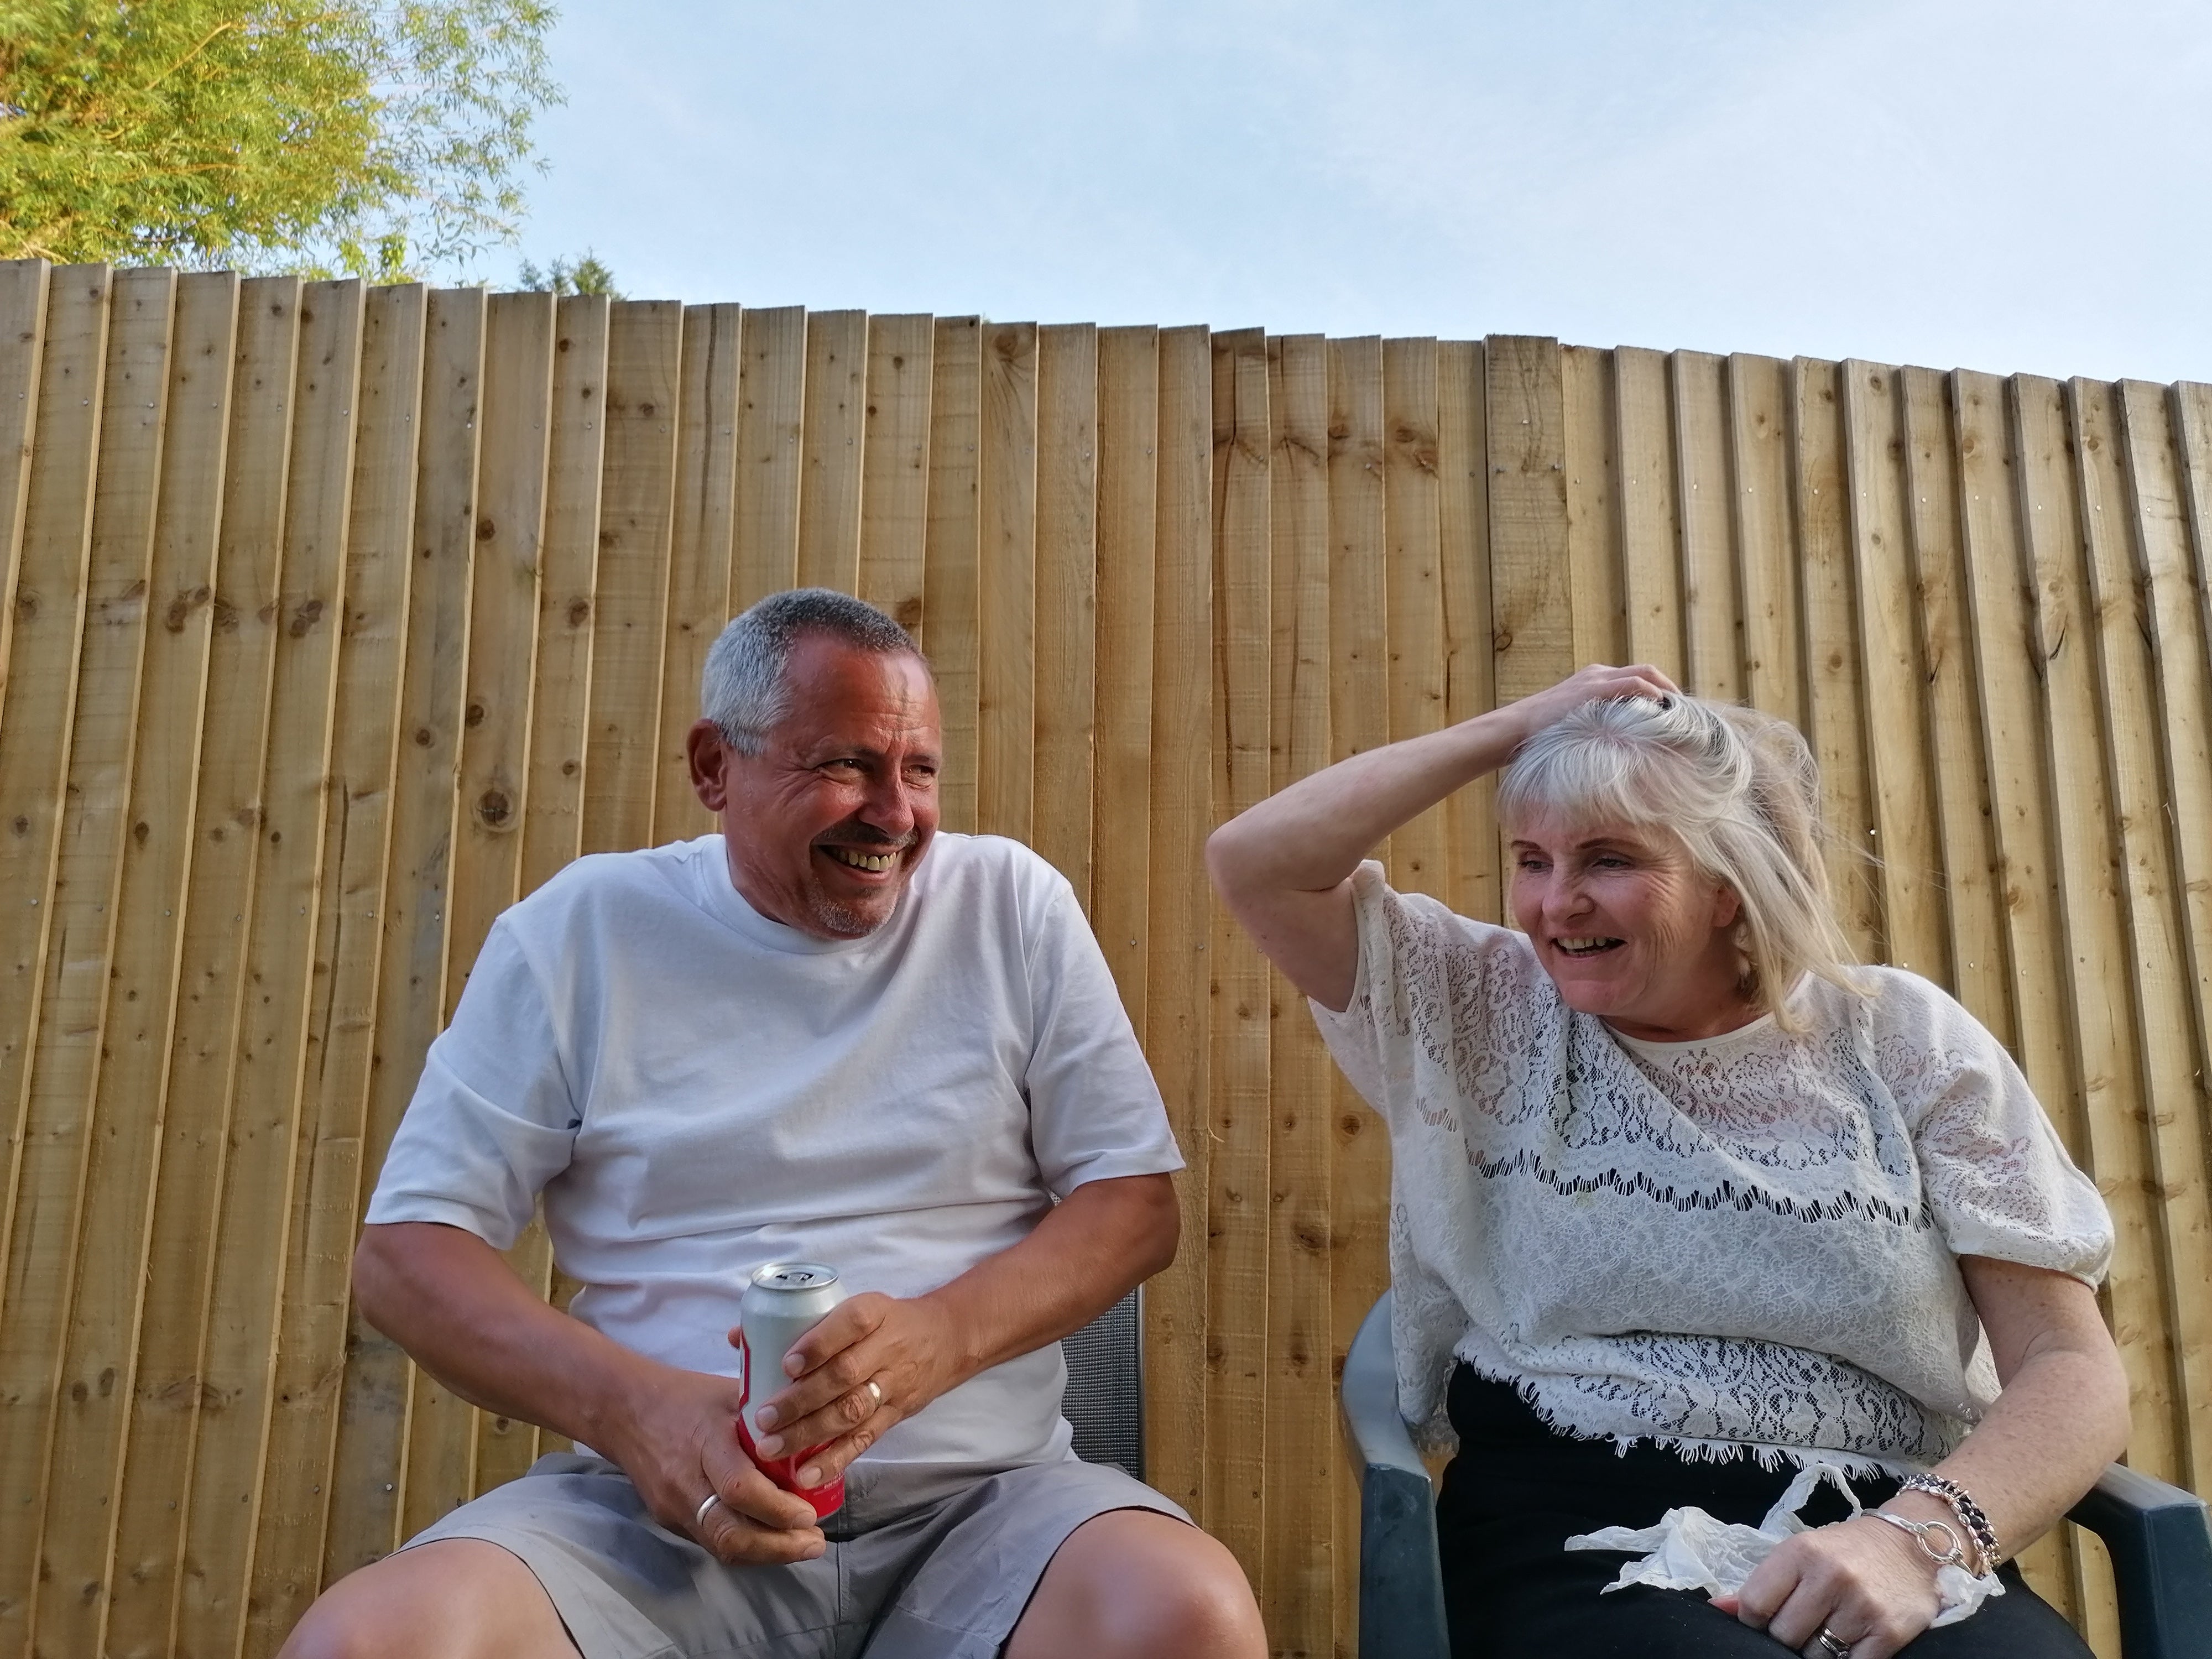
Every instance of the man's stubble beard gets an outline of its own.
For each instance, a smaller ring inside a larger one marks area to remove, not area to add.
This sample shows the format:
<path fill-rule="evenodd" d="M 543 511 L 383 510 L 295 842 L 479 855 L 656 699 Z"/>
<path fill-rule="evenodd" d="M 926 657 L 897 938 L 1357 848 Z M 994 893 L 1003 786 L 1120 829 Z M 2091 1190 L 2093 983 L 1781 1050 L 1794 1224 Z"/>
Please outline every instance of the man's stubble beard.
<path fill-rule="evenodd" d="M 890 895 L 890 901 L 878 915 L 831 898 L 817 884 L 810 884 L 805 896 L 809 913 L 818 927 L 833 937 L 843 939 L 859 939 L 878 931 L 895 913 L 904 890 L 904 882 Z"/>

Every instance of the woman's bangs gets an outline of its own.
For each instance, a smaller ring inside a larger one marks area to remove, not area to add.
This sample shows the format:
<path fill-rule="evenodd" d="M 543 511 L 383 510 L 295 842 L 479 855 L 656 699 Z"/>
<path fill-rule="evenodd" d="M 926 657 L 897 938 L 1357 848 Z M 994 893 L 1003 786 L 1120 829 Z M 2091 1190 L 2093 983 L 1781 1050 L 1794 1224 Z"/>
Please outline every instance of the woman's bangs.
<path fill-rule="evenodd" d="M 1502 781 L 1498 805 L 1501 820 L 1510 827 L 1544 818 L 1577 834 L 1612 824 L 1648 829 L 1674 825 L 1681 816 L 1662 767 L 1655 766 L 1649 753 L 1605 738 L 1578 738 L 1553 744 L 1515 761 Z"/>

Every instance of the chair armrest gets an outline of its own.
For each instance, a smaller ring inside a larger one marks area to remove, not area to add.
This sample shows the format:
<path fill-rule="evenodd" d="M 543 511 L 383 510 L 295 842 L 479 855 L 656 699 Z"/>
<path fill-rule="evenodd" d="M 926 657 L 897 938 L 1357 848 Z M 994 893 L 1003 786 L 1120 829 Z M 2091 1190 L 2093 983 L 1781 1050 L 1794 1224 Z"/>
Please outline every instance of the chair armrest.
<path fill-rule="evenodd" d="M 1448 1659 L 1449 1653 L 1431 1478 L 1398 1412 L 1396 1373 L 1390 1338 L 1391 1295 L 1386 1292 L 1365 1317 L 1346 1357 L 1340 1389 L 1341 1408 L 1361 1486 L 1360 1583 L 1358 1607 L 1360 1653 L 1400 1659 Z"/>
<path fill-rule="evenodd" d="M 2101 1537 L 2113 1562 L 2124 1659 L 2204 1659 L 2212 1655 L 2212 1538 L 2203 1500 L 2178 1487 L 2118 1464 L 2110 1466 L 2096 1485 L 2070 1511 L 2069 1518 Z"/>

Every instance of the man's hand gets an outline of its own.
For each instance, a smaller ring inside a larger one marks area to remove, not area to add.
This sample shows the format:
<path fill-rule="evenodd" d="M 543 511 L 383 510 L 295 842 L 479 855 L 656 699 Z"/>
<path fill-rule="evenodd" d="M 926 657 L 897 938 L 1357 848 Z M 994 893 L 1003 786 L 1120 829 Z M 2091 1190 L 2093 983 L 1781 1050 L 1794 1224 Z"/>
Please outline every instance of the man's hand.
<path fill-rule="evenodd" d="M 693 1537 L 725 1563 L 750 1565 L 785 1564 L 818 1557 L 826 1546 L 816 1516 L 807 1502 L 777 1487 L 747 1459 L 735 1436 L 742 1389 L 736 1380 L 656 1365 L 629 1401 L 619 1433 L 607 1436 L 606 1455 L 629 1474 L 654 1518 L 672 1532 Z M 701 1512 L 709 1492 L 720 1500 Z"/>
<path fill-rule="evenodd" d="M 800 1486 L 811 1488 L 832 1481 L 896 1423 L 915 1413 L 975 1372 L 963 1360 L 950 1316 L 931 1297 L 904 1300 L 868 1291 L 842 1303 L 791 1347 L 784 1363 L 787 1375 L 797 1378 L 758 1410 L 756 1419 L 769 1432 L 756 1442 L 763 1457 L 780 1457 L 821 1446 L 796 1475 Z"/>

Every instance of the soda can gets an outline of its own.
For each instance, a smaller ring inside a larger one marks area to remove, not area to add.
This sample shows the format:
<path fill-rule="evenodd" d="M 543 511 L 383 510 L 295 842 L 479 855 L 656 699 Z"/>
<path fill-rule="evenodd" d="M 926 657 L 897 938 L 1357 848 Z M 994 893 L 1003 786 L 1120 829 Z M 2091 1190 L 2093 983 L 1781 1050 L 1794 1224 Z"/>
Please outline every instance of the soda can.
<path fill-rule="evenodd" d="M 763 1458 L 754 1443 L 762 1432 L 755 1412 L 791 1382 L 782 1367 L 788 1349 L 847 1297 L 836 1269 L 816 1262 L 771 1262 L 755 1271 L 740 1302 L 739 1333 L 744 1377 L 737 1437 L 748 1456 L 775 1485 L 805 1499 L 821 1517 L 834 1512 L 843 1502 L 842 1478 L 817 1488 L 800 1488 L 796 1482 L 797 1471 L 821 1446 L 811 1447 L 781 1458 Z"/>

